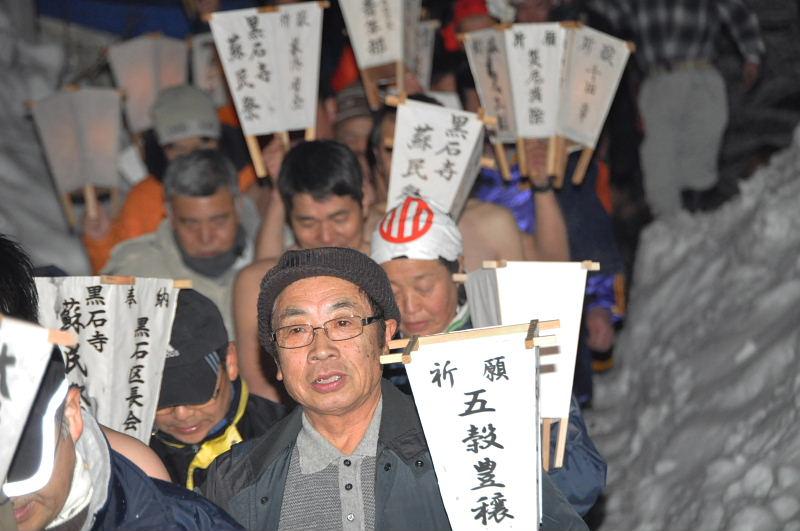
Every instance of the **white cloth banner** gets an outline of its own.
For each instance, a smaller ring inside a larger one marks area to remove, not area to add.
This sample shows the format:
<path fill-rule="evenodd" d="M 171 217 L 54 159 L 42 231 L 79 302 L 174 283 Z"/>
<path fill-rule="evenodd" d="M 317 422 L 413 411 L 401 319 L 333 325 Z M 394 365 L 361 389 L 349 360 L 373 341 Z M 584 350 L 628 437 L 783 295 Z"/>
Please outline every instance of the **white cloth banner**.
<path fill-rule="evenodd" d="M 402 61 L 404 50 L 404 2 L 395 0 L 340 0 L 339 5 L 345 21 L 350 40 L 359 68 L 364 69 Z"/>
<path fill-rule="evenodd" d="M 572 36 L 567 61 L 569 67 L 565 73 L 562 101 L 569 103 L 560 107 L 560 134 L 587 147 L 595 147 L 625 68 L 630 52 L 626 42 L 585 26 L 571 30 Z"/>
<path fill-rule="evenodd" d="M 191 47 L 192 83 L 209 95 L 217 107 L 226 106 L 228 99 L 223 70 L 216 51 L 212 33 L 205 33 L 191 36 Z"/>
<path fill-rule="evenodd" d="M 459 336 L 469 332 L 453 332 L 449 341 L 429 345 L 421 344 L 406 367 L 433 462 L 445 507 L 453 529 L 538 529 L 540 518 L 539 508 L 541 463 L 537 395 L 537 359 L 535 349 L 525 349 L 526 331 L 459 340 Z"/>
<path fill-rule="evenodd" d="M 425 21 L 421 21 L 416 28 L 414 57 L 411 61 L 413 65 L 410 68 L 415 75 L 421 86 L 426 91 L 430 89 L 436 33 L 440 25 L 438 20 L 429 20 Z"/>
<path fill-rule="evenodd" d="M 507 262 L 505 267 L 480 269 L 468 274 L 466 285 L 467 297 L 473 324 L 478 327 L 526 323 L 534 319 L 543 320 L 560 320 L 560 329 L 557 333 L 558 339 L 558 353 L 541 357 L 541 365 L 553 365 L 555 370 L 542 372 L 540 390 L 540 409 L 542 418 L 564 418 L 569 416 L 569 409 L 586 282 L 587 271 L 580 262 Z"/>
<path fill-rule="evenodd" d="M 35 279 L 39 295 L 40 320 L 44 326 L 74 331 L 80 338 L 77 347 L 63 348 L 68 381 L 82 387 L 83 400 L 99 423 L 137 438 L 148 444 L 157 405 L 166 352 L 171 332 L 178 292 L 171 279 L 156 279 L 136 278 L 133 285 L 102 284 L 101 277 L 56 277 Z"/>
<path fill-rule="evenodd" d="M 480 167 L 484 135 L 483 124 L 476 114 L 419 102 L 408 100 L 397 107 L 397 113 L 388 196 L 387 211 L 400 203 L 408 193 L 420 195 L 432 200 L 455 219 L 460 215 Z"/>
<path fill-rule="evenodd" d="M 157 95 L 162 89 L 187 83 L 187 63 L 188 49 L 185 41 L 155 35 L 146 35 L 110 46 L 108 53 L 109 64 L 118 86 L 125 90 L 125 109 L 128 126 L 132 132 L 137 133 L 152 127 L 151 109 Z"/>
<path fill-rule="evenodd" d="M 277 11 L 263 12 L 253 9 L 218 12 L 213 14 L 210 24 L 230 90 L 245 135 L 264 135 L 276 132 L 311 128 L 315 126 L 316 120 L 322 20 L 322 7 L 316 1 L 282 6 Z"/>
<path fill-rule="evenodd" d="M 505 44 L 509 67 L 517 136 L 523 138 L 546 138 L 557 134 L 558 119 L 562 80 L 565 65 L 568 31 L 560 23 L 528 23 L 515 24 L 505 31 Z"/>
<path fill-rule="evenodd" d="M 61 91 L 35 103 L 33 110 L 33 117 L 57 187 L 62 194 L 70 193 L 88 184 L 109 187 L 119 187 L 119 174 L 116 166 L 119 148 L 120 128 L 120 97 L 116 89 L 82 88 L 75 91 Z"/>
<path fill-rule="evenodd" d="M 19 320 L 3 317 L 0 323 L 0 484 L 4 483 L 29 413 L 36 396 L 40 383 L 51 355 L 53 345 L 48 342 L 48 330 Z"/>
<path fill-rule="evenodd" d="M 489 116 L 497 117 L 496 140 L 502 143 L 512 143 L 516 141 L 516 126 L 510 77 L 503 33 L 493 28 L 466 33 L 465 49 L 481 105 Z"/>
<path fill-rule="evenodd" d="M 322 8 L 318 2 L 304 2 L 281 6 L 277 16 L 279 17 L 278 32 L 275 40 L 279 69 L 279 91 L 283 98 L 282 108 L 284 113 L 283 130 L 290 131 L 314 127 L 316 123 L 322 28 Z"/>

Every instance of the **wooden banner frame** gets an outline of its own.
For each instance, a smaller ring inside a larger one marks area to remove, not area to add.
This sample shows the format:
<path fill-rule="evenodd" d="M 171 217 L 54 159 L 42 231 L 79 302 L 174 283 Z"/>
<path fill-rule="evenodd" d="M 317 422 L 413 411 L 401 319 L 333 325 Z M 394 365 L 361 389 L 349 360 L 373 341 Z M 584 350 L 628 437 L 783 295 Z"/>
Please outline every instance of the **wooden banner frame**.
<path fill-rule="evenodd" d="M 48 329 L 48 337 L 47 341 L 53 344 L 66 347 L 72 347 L 78 343 L 78 336 L 69 330 Z M 7 317 L 3 314 L 0 314 L 0 326 L 1 328 L 3 319 Z M 10 319 L 14 318 L 8 317 Z"/>
<path fill-rule="evenodd" d="M 408 364 L 413 362 L 413 352 L 417 351 L 420 346 L 445 343 L 452 341 L 496 336 L 511 333 L 526 332 L 525 349 L 537 349 L 539 357 L 556 354 L 558 350 L 551 347 L 557 347 L 557 336 L 553 335 L 541 336 L 540 332 L 558 329 L 561 325 L 559 320 L 552 320 L 546 321 L 532 320 L 528 323 L 467 330 L 423 336 L 392 340 L 388 344 L 389 353 L 380 356 L 380 364 L 400 363 Z M 542 418 L 542 465 L 545 471 L 555 468 L 563 467 L 566 449 L 568 418 Z M 558 423 L 558 431 L 554 460 L 550 453 L 552 427 Z M 552 367 L 551 364 L 543 367 Z M 488 262 L 484 262 L 484 268 Z M 390 352 L 400 350 L 396 353 Z"/>

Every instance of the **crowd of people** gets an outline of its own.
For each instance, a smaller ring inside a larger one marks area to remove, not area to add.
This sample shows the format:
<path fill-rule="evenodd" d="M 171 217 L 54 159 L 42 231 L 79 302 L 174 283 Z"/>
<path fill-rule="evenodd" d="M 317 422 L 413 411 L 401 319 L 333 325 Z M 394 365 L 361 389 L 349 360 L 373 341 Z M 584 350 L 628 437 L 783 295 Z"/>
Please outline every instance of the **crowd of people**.
<path fill-rule="evenodd" d="M 556 189 L 546 171 L 523 176 L 513 155 L 510 181 L 491 168 L 482 169 L 461 216 L 455 220 L 421 191 L 386 211 L 396 113 L 390 104 L 371 112 L 350 47 L 332 38 L 323 59 L 316 140 L 263 138 L 261 148 L 270 178 L 260 180 L 242 153 L 243 137 L 234 116 L 195 86 L 183 85 L 162 90 L 151 110 L 153 129 L 141 136 L 142 155 L 150 174 L 130 190 L 119 213 L 104 207 L 82 221 L 82 239 L 94 273 L 191 280 L 178 298 L 149 447 L 99 424 L 80 403 L 80 390 L 67 383 L 62 355 L 55 348 L 3 489 L 19 529 L 444 529 L 451 528 L 403 364 L 380 365 L 391 339 L 472 329 L 465 289 L 453 276 L 478 269 L 484 260 L 598 261 L 603 269 L 588 276 L 570 412 L 565 464 L 542 475 L 543 530 L 586 529 L 584 519 L 603 493 L 607 466 L 592 441 L 580 410 L 591 407 L 593 373 L 613 369 L 613 341 L 625 318 L 626 265 L 612 227 L 614 186 L 628 185 L 640 159 L 646 199 L 655 217 L 694 207 L 716 180 L 716 159 L 727 113 L 722 82 L 712 65 L 714 40 L 724 26 L 740 46 L 745 86 L 755 83 L 764 49 L 756 19 L 741 0 L 606 1 L 509 0 L 519 22 L 578 19 L 636 42 L 639 51 L 624 80 L 584 183 Z M 497 1 L 425 2 L 429 15 L 443 20 L 435 51 L 431 90 L 457 93 L 465 109 L 478 112 L 477 93 L 456 34 L 497 24 Z M 0 313 L 37 323 L 35 272 L 22 247 L 0 234 Z M 409 75 L 404 83 L 410 99 L 442 105 Z M 544 168 L 542 144 L 528 141 L 519 155 Z M 637 98 L 644 130 L 638 130 L 633 78 L 643 79 Z M 197 23 L 220 2 L 198 1 Z M 568 176 L 578 163 L 576 154 L 567 161 Z M 326 15 L 326 24 L 343 24 L 335 15 Z M 47 438 L 55 441 L 53 453 L 44 451 Z"/>

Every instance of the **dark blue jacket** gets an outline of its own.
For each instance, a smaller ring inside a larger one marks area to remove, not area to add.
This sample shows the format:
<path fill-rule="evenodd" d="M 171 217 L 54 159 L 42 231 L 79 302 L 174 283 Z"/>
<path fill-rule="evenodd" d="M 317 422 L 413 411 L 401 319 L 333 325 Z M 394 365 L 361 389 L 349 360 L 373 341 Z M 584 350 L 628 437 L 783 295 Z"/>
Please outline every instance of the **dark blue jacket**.
<path fill-rule="evenodd" d="M 106 503 L 98 513 L 92 531 L 119 530 L 142 531 L 230 531 L 243 529 L 221 509 L 203 497 L 182 487 L 146 476 L 142 471 L 122 455 L 110 449 L 111 463 L 111 472 Z"/>

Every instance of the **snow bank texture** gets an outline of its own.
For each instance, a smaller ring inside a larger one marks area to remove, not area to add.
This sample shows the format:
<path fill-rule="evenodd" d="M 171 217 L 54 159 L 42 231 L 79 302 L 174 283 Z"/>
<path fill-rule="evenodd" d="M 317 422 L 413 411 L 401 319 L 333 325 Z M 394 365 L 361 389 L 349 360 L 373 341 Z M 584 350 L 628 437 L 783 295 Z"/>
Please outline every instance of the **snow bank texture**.
<path fill-rule="evenodd" d="M 649 226 L 642 237 L 627 322 L 616 349 L 617 369 L 596 381 L 595 410 L 590 416 L 594 437 L 609 462 L 608 505 L 603 530 L 650 530 L 703 529 L 749 530 L 800 529 L 800 244 L 800 141 L 775 157 L 748 182 L 742 184 L 741 197 L 710 214 L 693 216 L 687 214 Z"/>

